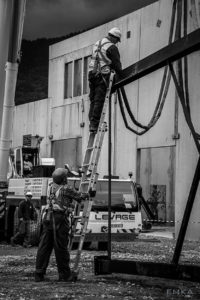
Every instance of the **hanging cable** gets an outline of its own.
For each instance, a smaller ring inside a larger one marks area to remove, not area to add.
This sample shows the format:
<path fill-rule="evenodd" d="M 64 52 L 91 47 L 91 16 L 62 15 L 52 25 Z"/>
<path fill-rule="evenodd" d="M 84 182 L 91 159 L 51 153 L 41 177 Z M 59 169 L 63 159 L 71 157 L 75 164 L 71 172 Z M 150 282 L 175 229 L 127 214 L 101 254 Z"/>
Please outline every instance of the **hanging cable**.
<path fill-rule="evenodd" d="M 183 61 L 179 60 L 177 65 L 178 67 L 178 77 L 176 85 L 177 90 L 178 92 L 177 82 L 179 85 L 179 89 L 181 92 L 179 91 L 179 96 L 183 109 L 186 120 L 187 123 L 191 131 L 196 144 L 199 145 L 198 138 L 199 140 L 200 136 L 195 130 L 191 117 L 189 99 L 188 77 L 188 60 L 186 55 L 183 60 L 184 64 L 184 82 L 183 79 L 183 73 L 182 62 Z M 179 15 L 183 14 L 182 13 L 182 6 L 183 4 L 184 16 L 184 36 L 188 35 L 187 34 L 187 4 L 185 0 L 182 4 L 181 0 L 179 0 L 180 6 L 179 4 L 178 11 Z M 197 146 L 197 150 L 198 149 L 200 148 Z M 179 38 L 181 37 L 180 35 Z M 174 75 L 175 77 L 175 72 Z"/>
<path fill-rule="evenodd" d="M 200 4 L 200 3 L 198 4 L 199 6 L 197 9 L 196 7 L 195 0 L 191 0 L 191 6 L 192 18 L 195 30 L 196 29 L 200 27 L 200 23 L 197 13 L 198 10 L 200 13 L 200 10 L 198 8 L 200 8 Z"/>
<path fill-rule="evenodd" d="M 185 93 L 186 107 L 187 105 L 188 112 L 190 115 L 190 111 L 189 96 L 188 79 L 188 60 L 187 56 L 184 56 L 184 72 L 185 76 L 184 77 Z M 187 5 L 187 1 L 184 1 L 183 6 L 184 4 L 184 36 L 188 35 L 187 34 L 187 7 L 188 9 Z"/>
<path fill-rule="evenodd" d="M 128 101 L 124 87 L 121 87 L 120 90 L 124 100 L 124 102 L 126 106 L 126 108 L 131 119 L 135 125 L 141 128 L 146 129 L 149 127 L 143 125 L 136 120 L 130 108 L 130 106 L 128 102 Z"/>
<path fill-rule="evenodd" d="M 132 112 L 129 105 L 125 90 L 126 89 L 122 88 L 118 91 L 118 95 L 120 98 L 120 102 L 121 106 L 120 107 L 122 113 L 123 111 L 123 118 L 125 123 L 126 121 L 126 127 L 133 132 L 138 135 L 141 135 L 147 132 L 150 128 L 154 126 L 160 117 L 163 109 L 166 98 L 170 83 L 171 78 L 171 74 L 168 70 L 168 66 L 167 65 L 164 69 L 163 78 L 162 78 L 160 90 L 158 100 L 152 116 L 148 124 L 149 125 L 144 125 L 137 121 Z M 172 10 L 171 22 L 170 27 L 169 39 L 168 43 L 170 44 L 172 42 L 174 29 L 176 10 L 177 0 L 174 0 Z M 143 129 L 145 130 L 139 132 L 130 127 L 125 116 L 124 108 L 122 102 L 121 94 L 122 94 L 125 106 L 130 118 L 134 124 L 135 125 Z M 180 16 L 177 15 L 176 29 L 179 26 L 178 21 L 180 20 Z"/>
<path fill-rule="evenodd" d="M 195 131 L 194 127 L 187 109 L 186 110 L 185 103 L 185 99 L 184 92 L 177 79 L 172 63 L 169 63 L 170 70 L 175 84 L 180 101 L 182 106 L 184 115 L 189 128 L 190 128 L 192 135 L 198 151 L 200 154 L 200 144 L 199 144 L 197 135 Z"/>
<path fill-rule="evenodd" d="M 123 106 L 123 104 L 120 91 L 119 88 L 117 91 L 119 103 L 121 113 L 124 121 L 125 127 L 134 133 L 138 135 L 139 135 L 141 134 L 129 126 L 127 121 Z"/>
<path fill-rule="evenodd" d="M 132 129 L 133 130 L 129 129 L 132 128 L 129 126 L 127 127 L 128 123 L 126 118 L 123 105 L 120 90 L 121 92 L 121 89 L 116 92 L 118 92 L 118 96 L 120 107 L 121 112 L 125 123 L 127 124 L 126 127 L 137 135 L 141 135 L 145 134 L 148 130 L 154 126 L 160 117 L 163 109 L 166 98 L 168 91 L 171 78 L 171 74 L 169 73 L 168 73 L 166 82 L 165 87 L 163 86 L 162 92 L 160 92 L 160 102 L 159 109 L 156 114 L 153 115 L 150 121 L 143 131 L 139 131 Z M 127 101 L 126 103 L 127 98 L 125 98 L 124 101 L 125 107 L 127 103 Z M 132 122 L 136 125 L 138 124 L 136 123 Z M 164 92 L 163 90 L 164 89 Z"/>

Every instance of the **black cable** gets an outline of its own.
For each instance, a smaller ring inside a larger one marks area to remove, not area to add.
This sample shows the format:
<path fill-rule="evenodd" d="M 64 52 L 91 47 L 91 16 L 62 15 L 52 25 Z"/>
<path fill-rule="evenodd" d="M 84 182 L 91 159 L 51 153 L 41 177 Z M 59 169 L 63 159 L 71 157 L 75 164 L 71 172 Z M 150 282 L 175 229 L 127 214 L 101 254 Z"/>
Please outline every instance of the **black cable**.
<path fill-rule="evenodd" d="M 122 101 L 120 90 L 116 91 L 118 92 L 118 96 L 120 107 L 120 108 L 122 115 L 126 128 L 138 135 L 142 135 L 148 131 L 148 130 L 154 126 L 160 117 L 163 109 L 166 98 L 168 91 L 171 78 L 171 74 L 169 72 L 167 78 L 165 85 L 164 92 L 162 88 L 162 92 L 159 96 L 161 101 L 160 102 L 159 109 L 156 114 L 154 114 L 150 121 L 144 130 L 139 132 L 136 130 L 135 130 L 129 126 L 126 118 Z M 127 105 L 126 101 L 124 101 L 125 106 Z M 136 123 L 132 122 L 136 125 L 138 124 Z M 163 83 L 164 85 L 164 80 Z M 126 99 L 127 101 L 127 98 Z"/>
<path fill-rule="evenodd" d="M 122 87 L 120 88 L 121 92 L 121 93 L 123 97 L 126 108 L 131 119 L 135 125 L 141 128 L 146 129 L 147 129 L 147 126 L 142 125 L 142 124 L 137 121 L 132 113 L 131 109 L 130 108 L 126 94 L 124 87 Z"/>
<path fill-rule="evenodd" d="M 165 85 L 165 88 L 163 93 L 161 102 L 159 108 L 159 109 L 156 115 L 152 117 L 152 120 L 150 121 L 149 125 L 154 126 L 160 117 L 164 106 L 168 91 L 171 79 L 171 74 L 169 71 L 168 74 Z M 168 67 L 167 70 L 168 71 Z"/>
<path fill-rule="evenodd" d="M 117 91 L 119 103 L 121 113 L 124 121 L 125 127 L 134 133 L 138 135 L 139 135 L 141 134 L 129 126 L 127 121 L 123 106 L 121 95 L 119 88 Z"/>
<path fill-rule="evenodd" d="M 179 39 L 181 35 L 181 27 L 182 11 L 182 0 L 178 0 L 177 5 L 177 10 L 176 8 L 177 13 L 176 24 L 175 36 L 175 40 Z"/>
<path fill-rule="evenodd" d="M 188 111 L 189 115 L 190 114 L 190 110 L 189 97 L 188 78 L 188 60 L 187 56 L 184 56 L 184 70 L 185 78 L 184 76 L 185 93 L 185 98 L 186 104 Z M 184 36 L 188 35 L 187 34 L 187 9 L 188 9 L 187 5 L 187 1 L 184 1 L 183 6 L 184 4 Z"/>
<path fill-rule="evenodd" d="M 121 110 L 121 113 L 123 110 L 123 118 L 126 123 L 126 127 L 128 126 L 131 131 L 132 131 L 136 134 L 141 135 L 147 132 L 150 128 L 154 126 L 160 117 L 163 109 L 167 94 L 171 78 L 171 74 L 170 72 L 168 73 L 168 66 L 166 66 L 164 70 L 163 78 L 162 79 L 161 86 L 157 103 L 153 113 L 152 117 L 149 122 L 148 125 L 144 125 L 137 121 L 132 112 L 131 111 L 126 94 L 124 88 L 121 88 L 121 91 L 126 108 L 130 118 L 134 124 L 135 125 L 139 127 L 144 129 L 144 131 L 139 132 L 133 129 L 130 129 L 131 128 L 128 124 L 127 120 L 125 116 L 124 108 L 122 103 L 122 99 L 120 98 Z M 170 44 L 172 42 L 173 36 L 174 25 L 175 21 L 176 9 L 177 0 L 174 0 L 172 10 L 171 22 L 170 27 L 169 39 L 168 43 Z M 119 91 L 118 93 L 119 97 L 121 97 L 121 95 Z M 180 27 L 177 23 L 176 28 L 179 26 Z M 177 19 L 180 20 L 180 17 Z"/>
<path fill-rule="evenodd" d="M 182 106 L 184 115 L 189 128 L 190 129 L 195 143 L 198 151 L 200 154 L 200 145 L 198 141 L 198 137 L 195 130 L 189 114 L 187 108 L 186 110 L 185 102 L 185 98 L 184 91 L 180 85 L 177 79 L 172 63 L 169 63 L 170 70 L 174 81 L 179 98 Z"/>
<path fill-rule="evenodd" d="M 199 133 L 196 132 L 191 118 L 190 108 L 189 97 L 188 78 L 188 60 L 186 55 L 184 58 L 184 82 L 183 79 L 183 74 L 182 63 L 180 59 L 178 62 L 178 80 L 179 86 L 182 91 L 182 101 L 181 103 L 183 107 L 183 109 L 186 113 L 187 118 L 186 120 L 188 125 L 190 129 L 193 133 L 194 138 L 199 139 L 200 137 Z M 184 13 L 183 18 L 184 16 L 184 36 L 188 35 L 187 34 L 187 1 L 184 1 L 183 3 Z M 179 14 L 183 13 L 182 12 L 182 6 L 179 6 Z M 195 144 L 199 144 L 198 140 Z"/>

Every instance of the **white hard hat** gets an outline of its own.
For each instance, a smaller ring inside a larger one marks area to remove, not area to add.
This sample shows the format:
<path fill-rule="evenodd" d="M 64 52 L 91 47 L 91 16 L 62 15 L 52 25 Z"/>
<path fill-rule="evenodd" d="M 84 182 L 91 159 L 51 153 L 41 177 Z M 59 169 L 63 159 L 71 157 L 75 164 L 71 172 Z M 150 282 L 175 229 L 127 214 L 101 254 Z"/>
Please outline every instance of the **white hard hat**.
<path fill-rule="evenodd" d="M 32 196 L 32 192 L 31 191 L 27 191 L 25 195 L 28 196 Z"/>
<path fill-rule="evenodd" d="M 114 36 L 118 38 L 120 42 L 121 40 L 121 32 L 119 28 L 115 27 L 111 29 L 110 29 L 108 33 L 109 34 Z"/>

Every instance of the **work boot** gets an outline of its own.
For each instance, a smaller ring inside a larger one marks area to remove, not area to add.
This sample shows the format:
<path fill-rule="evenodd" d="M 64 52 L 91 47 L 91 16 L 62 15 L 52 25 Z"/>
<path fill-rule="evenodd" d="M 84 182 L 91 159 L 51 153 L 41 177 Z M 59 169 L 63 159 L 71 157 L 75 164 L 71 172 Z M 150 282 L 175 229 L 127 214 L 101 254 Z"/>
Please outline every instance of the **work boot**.
<path fill-rule="evenodd" d="M 90 125 L 89 127 L 89 131 L 92 133 L 96 134 L 98 129 L 98 126 Z"/>
<path fill-rule="evenodd" d="M 59 277 L 58 281 L 63 282 L 76 282 L 78 278 L 78 274 L 76 272 L 72 271 L 71 270 L 71 274 L 68 276 L 67 277 L 62 275 L 59 275 Z"/>
<path fill-rule="evenodd" d="M 44 281 L 44 274 L 40 273 L 35 273 L 35 282 L 39 282 Z"/>

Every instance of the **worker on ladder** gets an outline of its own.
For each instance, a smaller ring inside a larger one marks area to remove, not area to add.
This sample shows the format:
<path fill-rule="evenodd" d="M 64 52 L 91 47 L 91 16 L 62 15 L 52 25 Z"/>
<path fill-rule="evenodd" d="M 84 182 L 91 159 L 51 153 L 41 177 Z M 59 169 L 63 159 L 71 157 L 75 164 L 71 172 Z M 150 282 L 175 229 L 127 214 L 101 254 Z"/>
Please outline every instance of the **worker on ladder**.
<path fill-rule="evenodd" d="M 68 171 L 63 168 L 58 168 L 52 173 L 53 181 L 51 185 L 50 185 L 48 198 L 47 205 L 45 208 L 44 214 L 42 218 L 42 232 L 38 250 L 36 258 L 36 262 L 35 281 L 38 282 L 43 281 L 49 261 L 51 253 L 54 247 L 56 260 L 59 276 L 59 281 L 76 281 L 76 275 L 70 269 L 69 265 L 70 257 L 68 247 L 68 241 L 70 225 L 69 222 L 69 215 L 73 206 L 72 205 L 73 200 L 80 202 L 88 198 L 88 194 L 79 192 L 72 188 L 67 184 L 67 179 Z"/>
<path fill-rule="evenodd" d="M 94 44 L 92 54 L 91 61 L 89 65 L 89 72 L 88 76 L 90 91 L 89 97 L 90 99 L 90 103 L 89 118 L 90 124 L 89 128 L 90 132 L 96 133 L 97 131 L 101 114 L 109 81 L 111 71 L 114 70 L 117 76 L 120 76 L 122 68 L 119 51 L 116 44 L 121 41 L 121 33 L 118 28 L 114 27 L 108 31 L 108 36 L 98 41 Z"/>

